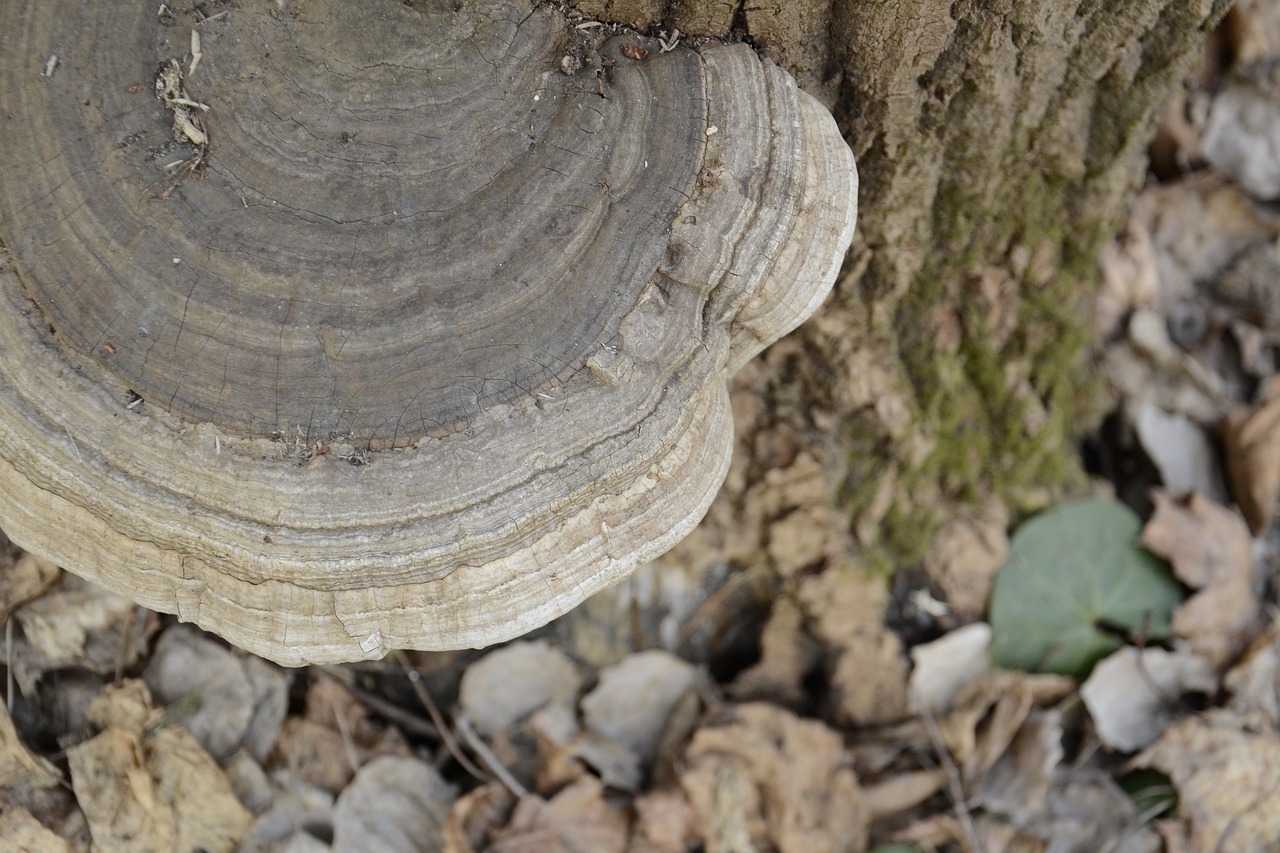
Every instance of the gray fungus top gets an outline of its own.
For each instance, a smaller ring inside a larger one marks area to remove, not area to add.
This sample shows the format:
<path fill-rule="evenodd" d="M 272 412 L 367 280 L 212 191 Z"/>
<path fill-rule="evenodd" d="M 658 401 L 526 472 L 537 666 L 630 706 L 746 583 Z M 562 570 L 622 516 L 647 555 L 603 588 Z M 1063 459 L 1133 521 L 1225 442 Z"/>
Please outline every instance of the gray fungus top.
<path fill-rule="evenodd" d="M 725 475 L 733 437 L 725 380 L 750 357 L 811 315 L 831 287 L 851 238 L 857 200 L 854 162 L 831 117 L 782 71 L 741 45 L 682 46 L 575 25 L 555 9 L 521 0 L 427 3 L 311 1 L 303 14 L 239 5 L 196 22 L 137 4 L 0 4 L 0 525 L 15 542 L 145 605 L 197 623 L 248 650 L 286 664 L 377 658 L 393 647 L 439 649 L 490 644 L 538 627 L 667 549 L 697 525 Z"/>

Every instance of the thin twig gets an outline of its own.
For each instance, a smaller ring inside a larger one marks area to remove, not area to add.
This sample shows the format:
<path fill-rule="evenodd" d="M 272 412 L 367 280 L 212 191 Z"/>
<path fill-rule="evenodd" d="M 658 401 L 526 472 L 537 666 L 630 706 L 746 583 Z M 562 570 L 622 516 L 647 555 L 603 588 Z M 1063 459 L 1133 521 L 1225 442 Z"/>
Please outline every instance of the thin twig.
<path fill-rule="evenodd" d="M 464 716 L 459 716 L 456 721 L 457 728 L 462 737 L 490 771 L 517 799 L 523 799 L 529 795 L 529 791 L 520 783 L 500 761 L 475 730 L 470 721 Z"/>
<path fill-rule="evenodd" d="M 488 776 L 468 758 L 461 748 L 439 709 L 421 681 L 420 674 L 409 666 L 403 654 L 396 650 L 392 650 L 391 656 L 401 668 L 410 684 L 411 688 L 437 728 L 445 746 L 461 767 L 478 780 L 486 782 L 490 781 Z"/>
<path fill-rule="evenodd" d="M 436 727 L 420 716 L 395 704 L 382 697 L 353 685 L 345 685 L 355 698 L 375 713 L 385 718 L 410 733 L 422 737 L 440 741 L 441 735 Z"/>
<path fill-rule="evenodd" d="M 351 770 L 353 774 L 359 770 L 361 762 L 347 721 L 333 700 L 331 693 L 327 703 L 332 714 Z"/>
<path fill-rule="evenodd" d="M 13 663 L 13 620 L 11 614 L 6 619 L 5 629 L 6 651 L 6 709 L 11 714 L 13 710 L 13 690 L 14 686 Z"/>
<path fill-rule="evenodd" d="M 116 659 L 113 680 L 113 684 L 117 686 L 122 683 L 124 670 L 130 647 L 130 639 L 135 619 L 136 607 L 129 607 L 124 616 L 121 634 L 121 642 Z"/>
<path fill-rule="evenodd" d="M 948 791 L 953 801 L 957 817 L 974 853 L 985 853 L 985 846 L 982 842 L 968 808 L 959 772 L 942 737 L 932 710 L 926 706 L 923 710 L 922 717 L 927 733 L 946 774 Z"/>
<path fill-rule="evenodd" d="M 1098 853 L 1115 853 L 1120 850 L 1135 836 L 1162 814 L 1170 810 L 1174 804 L 1170 801 L 1151 806 L 1139 813 L 1130 821 L 1129 825 L 1114 838 L 1110 839 L 1106 845 Z"/>

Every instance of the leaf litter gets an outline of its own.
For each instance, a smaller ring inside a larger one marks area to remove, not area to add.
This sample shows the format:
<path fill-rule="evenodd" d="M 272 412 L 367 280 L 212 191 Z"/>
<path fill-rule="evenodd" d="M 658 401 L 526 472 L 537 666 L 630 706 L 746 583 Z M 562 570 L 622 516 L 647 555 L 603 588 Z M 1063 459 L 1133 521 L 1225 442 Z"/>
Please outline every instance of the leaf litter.
<path fill-rule="evenodd" d="M 828 473 L 783 412 L 762 406 L 769 372 L 748 365 L 735 384 L 732 403 L 742 446 L 706 526 L 593 612 L 610 619 L 561 623 L 538 636 L 482 653 L 418 654 L 396 661 L 285 672 L 193 629 L 111 597 L 4 542 L 0 557 L 0 607 L 6 618 L 7 701 L 0 711 L 0 840 L 18 850 L 450 851 L 680 853 L 687 851 L 1168 851 L 1280 849 L 1280 656 L 1275 512 L 1280 496 L 1280 339 L 1278 174 L 1268 148 L 1280 135 L 1273 57 L 1280 52 L 1280 20 L 1266 3 L 1240 3 L 1216 37 L 1233 45 L 1235 68 L 1198 74 L 1168 114 L 1153 153 L 1154 181 L 1139 195 L 1115 242 L 1103 251 L 1097 313 L 1102 365 L 1116 396 L 1116 436 L 1100 468 L 1133 510 L 1105 495 L 1017 518 L 998 505 L 957 511 L 916 568 L 905 597 L 858 562 L 858 548 L 880 535 L 875 511 L 850 530 L 828 502 Z M 200 147 L 199 112 L 176 81 L 165 99 L 185 140 Z M 762 357 L 773 369 L 803 354 L 786 340 Z M 1139 778 L 1163 787 L 1159 796 L 1133 796 L 1122 785 Z M 796 400 L 813 424 L 831 416 Z"/>

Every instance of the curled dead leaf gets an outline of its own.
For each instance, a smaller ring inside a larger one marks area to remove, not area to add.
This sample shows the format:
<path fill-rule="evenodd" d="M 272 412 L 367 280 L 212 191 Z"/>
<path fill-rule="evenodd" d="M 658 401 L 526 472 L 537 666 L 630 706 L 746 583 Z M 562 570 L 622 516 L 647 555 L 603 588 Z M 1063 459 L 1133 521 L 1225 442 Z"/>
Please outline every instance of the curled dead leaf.
<path fill-rule="evenodd" d="M 1273 383 L 1262 403 L 1252 408 L 1235 410 L 1225 417 L 1221 427 L 1227 471 L 1233 495 L 1255 536 L 1271 526 L 1280 492 L 1280 383 Z"/>
<path fill-rule="evenodd" d="M 1275 731 L 1249 731 L 1242 719 L 1228 711 L 1214 710 L 1202 715 L 1187 718 L 1175 724 L 1153 745 L 1134 760 L 1134 766 L 1156 768 L 1171 777 L 1179 793 L 1179 811 L 1193 850 L 1259 853 L 1280 849 L 1280 736 Z"/>
<path fill-rule="evenodd" d="M 1142 531 L 1143 545 L 1169 560 L 1177 578 L 1197 591 L 1174 611 L 1171 629 L 1173 635 L 1187 639 L 1194 650 L 1217 666 L 1224 666 L 1238 655 L 1256 628 L 1260 612 L 1260 603 L 1254 590 L 1252 537 L 1238 514 L 1214 503 L 1197 492 L 1182 504 L 1157 491 L 1153 496 L 1156 512 Z"/>
<path fill-rule="evenodd" d="M 830 853 L 865 850 L 868 836 L 869 809 L 857 779 L 847 760 L 840 735 L 819 721 L 803 719 L 787 711 L 764 704 L 746 704 L 732 708 L 725 719 L 697 730 L 685 755 L 686 768 L 679 781 L 698 818 L 698 830 L 710 849 L 775 849 L 784 853 Z"/>

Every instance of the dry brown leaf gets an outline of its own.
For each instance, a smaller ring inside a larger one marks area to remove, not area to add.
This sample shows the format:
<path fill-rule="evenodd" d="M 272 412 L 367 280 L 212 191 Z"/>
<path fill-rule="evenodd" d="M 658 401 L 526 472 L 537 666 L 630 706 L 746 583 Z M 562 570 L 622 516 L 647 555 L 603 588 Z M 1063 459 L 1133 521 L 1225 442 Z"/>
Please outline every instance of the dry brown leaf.
<path fill-rule="evenodd" d="M 1170 304 L 1195 292 L 1195 282 L 1212 280 L 1249 246 L 1274 237 L 1274 226 L 1241 189 L 1218 173 L 1206 171 L 1181 181 L 1149 187 L 1134 200 L 1131 218 L 1149 230 L 1156 248 L 1159 265 L 1160 303 Z"/>
<path fill-rule="evenodd" d="M 1077 681 L 1071 677 L 1048 673 L 1025 674 L 1027 685 L 1032 697 L 1033 704 L 1038 707 L 1044 707 L 1060 701 L 1076 692 Z"/>
<path fill-rule="evenodd" d="M 1136 310 L 1147 306 L 1155 300 L 1159 291 L 1158 259 L 1150 233 L 1145 224 L 1131 220 L 1115 239 L 1104 247 L 1099 260 L 1100 282 L 1095 314 L 1095 326 L 1103 337 L 1108 337 L 1118 331 L 1124 318 Z"/>
<path fill-rule="evenodd" d="M 1272 359 L 1272 342 L 1274 336 L 1267 331 L 1241 318 L 1229 319 L 1227 326 L 1231 340 L 1239 353 L 1241 368 L 1251 381 L 1266 381 L 1275 375 L 1275 365 Z M 1221 471 L 1221 476 L 1225 477 L 1225 471 Z M 1224 499 L 1223 503 L 1230 502 Z M 1280 325 L 1276 323 L 1273 328 Z"/>
<path fill-rule="evenodd" d="M 308 689 L 305 717 L 289 717 L 283 724 L 273 752 L 273 761 L 307 782 L 332 793 L 337 793 L 350 781 L 358 768 L 376 755 L 409 755 L 408 745 L 397 729 L 374 723 L 369 717 L 368 710 L 342 685 L 330 678 L 318 678 Z"/>
<path fill-rule="evenodd" d="M 1207 851 L 1221 850 L 1236 853 L 1263 853 L 1280 849 L 1280 735 L 1273 731 L 1248 731 L 1240 718 L 1227 710 L 1212 710 L 1202 715 L 1187 718 L 1174 725 L 1153 745 L 1134 760 L 1135 766 L 1156 768 L 1170 776 L 1179 792 L 1179 813 L 1188 828 L 1191 849 Z"/>
<path fill-rule="evenodd" d="M 1181 412 L 1197 422 L 1215 423 L 1224 415 L 1223 406 L 1219 401 L 1220 388 L 1202 388 L 1195 380 L 1189 382 L 1177 365 L 1163 365 L 1136 342 L 1125 339 L 1107 348 L 1105 358 L 1105 370 L 1108 383 L 1116 389 L 1119 396 L 1142 401 L 1150 401 L 1167 411 Z M 1153 316 L 1149 310 L 1136 313 L 1130 320 L 1130 329 L 1143 316 L 1156 323 L 1164 323 L 1161 317 Z"/>
<path fill-rule="evenodd" d="M 1280 727 L 1280 623 L 1273 622 L 1269 629 L 1255 638 L 1242 655 L 1240 660 L 1225 676 L 1224 685 L 1231 694 L 1228 707 L 1243 717 L 1261 713 L 1273 726 Z"/>
<path fill-rule="evenodd" d="M 0 816 L 12 810 L 24 810 L 46 829 L 68 842 L 73 851 L 91 851 L 92 840 L 87 821 L 84 814 L 76 800 L 74 792 L 69 784 L 64 783 L 53 787 L 44 788 L 0 787 Z M 0 843 L 7 837 L 0 831 Z M 38 852 L 43 848 L 35 847 Z"/>
<path fill-rule="evenodd" d="M 572 709 L 560 710 L 561 706 L 553 705 L 542 708 L 549 714 L 539 718 L 539 712 L 509 724 L 487 739 L 476 732 L 465 715 L 458 715 L 455 729 L 467 745 L 474 751 L 482 750 L 488 752 L 485 763 L 502 767 L 518 785 L 542 793 L 560 788 L 582 775 L 585 770 L 561 737 L 565 733 L 560 729 L 567 723 L 575 726 L 568 736 L 572 740 L 577 731 Z M 539 725 L 549 725 L 550 731 L 539 731 Z"/>
<path fill-rule="evenodd" d="M 1197 592 L 1175 610 L 1172 625 L 1172 634 L 1186 639 L 1194 650 L 1220 668 L 1237 656 L 1256 628 L 1260 611 L 1253 585 L 1253 540 L 1239 515 L 1195 493 L 1184 505 L 1157 491 L 1153 496 L 1156 512 L 1143 530 L 1143 545 L 1169 560 L 1178 578 Z"/>
<path fill-rule="evenodd" d="M 642 780 L 638 757 L 629 748 L 593 734 L 582 732 L 578 724 L 575 708 L 554 703 L 534 712 L 511 731 L 510 746 L 519 746 L 519 741 L 525 742 L 522 754 L 530 756 L 523 776 L 532 777 L 533 787 L 536 792 L 547 794 L 565 787 L 587 773 L 586 765 L 590 765 L 608 785 L 624 790 L 637 791 Z M 499 761 L 506 763 L 500 754 Z"/>
<path fill-rule="evenodd" d="M 1004 753 L 981 778 L 976 789 L 976 801 L 989 811 L 1009 817 L 1016 823 L 1023 824 L 1033 817 L 1044 812 L 1055 780 L 1055 773 L 1063 757 L 1063 729 L 1061 712 L 1055 710 L 1037 711 L 1031 712 Z"/>
<path fill-rule="evenodd" d="M 89 822 L 95 846 L 105 850 L 128 850 L 130 845 L 138 851 L 164 851 L 176 849 L 177 831 L 171 811 L 160 802 L 153 780 L 142 765 L 141 750 L 137 735 L 113 726 L 96 736 L 69 749 L 67 755 L 76 796 Z"/>
<path fill-rule="evenodd" d="M 1239 0 L 1233 6 L 1221 25 L 1222 36 L 1226 42 L 1226 47 L 1235 57 L 1236 63 L 1244 65 L 1269 59 L 1280 52 L 1280 8 L 1268 0 Z"/>
<path fill-rule="evenodd" d="M 1207 110 L 1207 96 L 1197 87 L 1189 91 L 1185 88 L 1169 98 L 1149 148 L 1150 166 L 1152 172 L 1163 180 L 1183 174 L 1197 155 L 1204 114 Z M 1210 69 L 1206 68 L 1204 73 L 1209 73 Z"/>
<path fill-rule="evenodd" d="M 290 717 L 285 721 L 270 760 L 271 764 L 279 766 L 308 783 L 331 793 L 337 793 L 353 778 L 361 760 L 354 747 L 344 740 L 341 732 L 299 717 Z"/>
<path fill-rule="evenodd" d="M 932 851 L 951 844 L 968 853 L 972 848 L 964 830 L 952 810 L 942 814 L 936 814 L 925 817 L 893 833 L 887 840 L 895 842 L 914 845 L 922 850 Z"/>
<path fill-rule="evenodd" d="M 1186 824 L 1177 820 L 1162 820 L 1155 823 L 1155 827 L 1164 846 L 1164 853 L 1195 853 L 1190 841 L 1188 828 Z"/>
<path fill-rule="evenodd" d="M 142 741 L 148 770 L 155 782 L 156 793 L 172 812 L 176 831 L 176 850 L 201 850 L 211 852 L 236 850 L 253 817 L 236 797 L 226 776 L 215 761 L 189 732 L 176 726 L 161 726 Z"/>
<path fill-rule="evenodd" d="M 1185 301 L 1203 296 L 1202 282 L 1211 282 L 1251 245 L 1274 239 L 1274 223 L 1237 187 L 1210 169 L 1181 180 L 1147 188 L 1134 201 L 1129 228 L 1150 233 L 1156 256 L 1159 291 L 1150 303 L 1128 314 L 1127 339 L 1107 347 L 1106 372 L 1121 396 L 1132 403 L 1150 402 L 1166 412 L 1185 415 L 1198 424 L 1217 423 L 1232 399 L 1223 377 L 1199 357 L 1169 339 L 1170 313 L 1193 304 Z"/>
<path fill-rule="evenodd" d="M 43 826 L 29 811 L 19 806 L 8 805 L 0 809 L 0 844 L 5 849 L 17 852 L 36 851 L 43 853 L 70 853 L 72 848 L 69 842 Z"/>
<path fill-rule="evenodd" d="M 99 734 L 67 750 L 74 792 L 89 824 L 95 847 L 101 850 L 156 851 L 205 849 L 212 852 L 234 850 L 247 830 L 252 817 L 235 796 L 223 771 L 191 735 L 178 727 L 154 724 L 160 719 L 150 706 L 149 692 L 141 681 L 132 680 L 105 688 L 89 709 L 88 722 L 105 727 Z"/>
<path fill-rule="evenodd" d="M 130 732 L 139 733 L 159 719 L 159 713 L 152 705 L 152 697 L 144 681 L 129 678 L 119 684 L 107 685 L 100 690 L 88 707 L 85 718 L 86 724 L 99 728 L 118 727 Z"/>
<path fill-rule="evenodd" d="M 1280 495 L 1280 382 L 1272 382 L 1262 403 L 1250 409 L 1241 408 L 1231 412 L 1224 418 L 1221 429 L 1227 473 L 1233 495 L 1253 533 L 1259 535 L 1270 527 L 1274 517 L 1277 499 Z"/>
<path fill-rule="evenodd" d="M 978 619 L 985 613 L 987 602 L 995 576 L 1007 558 L 1009 549 L 1007 512 L 1000 504 L 992 504 L 979 514 L 963 514 L 946 524 L 934 539 L 923 559 L 924 571 L 937 586 L 944 601 L 964 620 Z"/>
<path fill-rule="evenodd" d="M 516 642 L 489 653 L 468 667 L 461 679 L 459 701 L 462 713 L 469 719 L 481 735 L 489 737 L 551 702 L 572 706 L 581 685 L 581 676 L 568 656 L 545 640 L 529 642 Z"/>
<path fill-rule="evenodd" d="M 818 721 L 803 719 L 782 709 L 762 703 L 730 707 L 721 722 L 698 729 L 689 746 L 680 783 L 698 818 L 698 827 L 709 853 L 729 850 L 776 849 L 782 853 L 822 853 L 826 851 L 858 851 L 866 848 L 869 810 L 838 733 Z M 748 840 L 757 847 L 741 847 Z"/>
<path fill-rule="evenodd" d="M 40 676 L 50 669 L 77 668 L 101 674 L 114 673 L 117 667 L 130 664 L 146 650 L 142 630 L 145 623 L 145 611 L 128 600 L 72 575 L 63 574 L 55 585 L 38 598 L 14 612 L 13 617 L 22 629 L 22 637 L 15 645 L 13 672 L 25 694 L 31 695 Z"/>
<path fill-rule="evenodd" d="M 443 853 L 476 853 L 486 848 L 487 841 L 495 831 L 509 820 L 516 799 L 506 788 L 497 783 L 486 783 L 457 798 L 451 807 L 444 829 L 444 840 Z"/>
<path fill-rule="evenodd" d="M 958 695 L 950 713 L 939 722 L 939 732 L 944 744 L 959 767 L 966 784 L 977 782 L 1007 750 L 1034 706 L 1033 692 L 1027 677 L 1021 673 L 1006 671 L 991 671 Z"/>
<path fill-rule="evenodd" d="M 1155 376 L 1151 377 L 1152 387 L 1124 390 L 1139 403 L 1152 402 L 1164 410 L 1183 413 L 1194 419 L 1204 422 L 1214 419 L 1211 413 L 1217 413 L 1218 401 L 1227 398 L 1223 377 L 1189 353 L 1170 337 L 1170 324 L 1167 316 L 1150 309 L 1136 311 L 1129 319 L 1127 340 L 1156 371 Z M 1196 399 L 1196 392 L 1188 393 L 1190 389 L 1209 397 L 1208 415 L 1197 407 L 1183 408 Z M 1165 400 L 1165 394 L 1172 394 L 1173 400 Z"/>
<path fill-rule="evenodd" d="M 525 797 L 517 806 L 509 825 L 496 833 L 486 853 L 580 853 L 585 850 L 594 853 L 622 853 L 626 848 L 628 833 L 627 819 L 622 810 L 606 801 L 603 784 L 591 777 L 583 777 L 548 801 L 538 797 Z"/>
<path fill-rule="evenodd" d="M 939 769 L 894 773 L 879 782 L 862 786 L 872 821 L 878 820 L 910 809 L 932 796 L 943 788 L 947 780 L 945 770 Z"/>
<path fill-rule="evenodd" d="M 639 832 L 661 853 L 685 853 L 697 840 L 695 828 L 696 816 L 685 794 L 677 788 L 665 788 L 647 792 L 637 797 L 634 804 Z"/>
<path fill-rule="evenodd" d="M 53 564 L 26 551 L 13 558 L 9 553 L 0 553 L 0 622 L 5 621 L 16 608 L 39 597 L 57 581 L 62 572 Z"/>
<path fill-rule="evenodd" d="M 652 763 L 672 712 L 685 694 L 694 688 L 697 682 L 697 671 L 692 665 L 665 651 L 651 650 L 631 655 L 615 665 L 601 670 L 597 685 L 580 703 L 585 728 L 598 735 L 630 747 L 646 767 Z"/>
<path fill-rule="evenodd" d="M 1157 510 L 1142 532 L 1142 543 L 1155 553 L 1169 560 L 1178 578 L 1192 588 L 1199 589 L 1252 569 L 1252 539 L 1237 515 L 1231 511 L 1216 505 L 1202 495 L 1195 494 L 1184 504 L 1161 492 L 1154 492 L 1152 497 Z"/>
<path fill-rule="evenodd" d="M 1172 652 L 1156 648 L 1139 649 L 1124 647 L 1098 663 L 1081 688 L 1081 696 L 1092 717 L 1099 738 L 1107 747 L 1123 752 L 1133 752 L 1152 744 L 1169 725 L 1184 712 L 1179 697 L 1189 690 L 1211 695 L 1217 688 L 1217 679 L 1211 662 L 1184 649 Z"/>
<path fill-rule="evenodd" d="M 456 794 L 454 787 L 445 782 L 436 770 L 420 759 L 409 757 L 380 756 L 365 764 L 338 797 L 333 817 L 334 834 L 333 853 L 415 853 L 419 851 L 442 849 L 444 842 L 444 826 Z"/>

